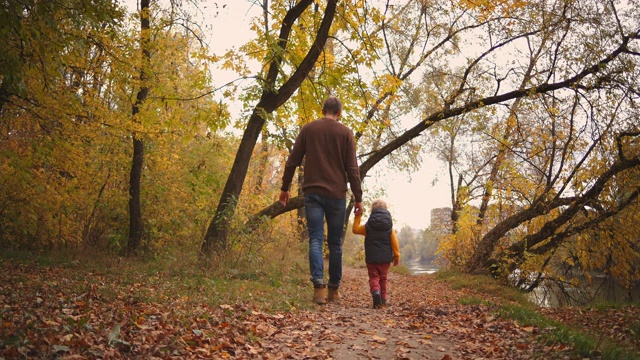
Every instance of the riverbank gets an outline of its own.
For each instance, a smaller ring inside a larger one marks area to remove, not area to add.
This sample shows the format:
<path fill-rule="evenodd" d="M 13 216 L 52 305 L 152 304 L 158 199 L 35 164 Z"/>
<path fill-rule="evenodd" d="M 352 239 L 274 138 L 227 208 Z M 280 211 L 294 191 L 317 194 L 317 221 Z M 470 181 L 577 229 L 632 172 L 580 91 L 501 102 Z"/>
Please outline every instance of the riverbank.
<path fill-rule="evenodd" d="M 593 278 L 589 280 L 577 273 L 573 274 L 574 278 L 567 279 L 562 287 L 552 283 L 541 282 L 540 286 L 527 293 L 526 298 L 537 306 L 544 308 L 589 307 L 605 304 L 612 306 L 635 306 L 640 305 L 640 282 L 632 289 L 623 288 L 605 274 L 593 272 L 589 275 Z M 426 275 L 435 274 L 440 268 L 430 263 L 423 263 L 414 260 L 407 263 L 407 269 L 411 275 Z M 576 284 L 584 284 L 579 286 Z"/>

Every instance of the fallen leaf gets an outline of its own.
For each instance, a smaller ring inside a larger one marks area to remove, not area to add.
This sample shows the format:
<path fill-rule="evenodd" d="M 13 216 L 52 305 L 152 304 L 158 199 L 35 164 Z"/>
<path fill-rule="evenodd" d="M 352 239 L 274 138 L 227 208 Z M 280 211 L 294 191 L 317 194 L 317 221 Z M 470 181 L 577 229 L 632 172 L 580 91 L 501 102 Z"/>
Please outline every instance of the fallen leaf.
<path fill-rule="evenodd" d="M 375 335 L 372 336 L 372 337 L 374 341 L 382 343 L 384 343 L 388 340 L 386 338 Z"/>

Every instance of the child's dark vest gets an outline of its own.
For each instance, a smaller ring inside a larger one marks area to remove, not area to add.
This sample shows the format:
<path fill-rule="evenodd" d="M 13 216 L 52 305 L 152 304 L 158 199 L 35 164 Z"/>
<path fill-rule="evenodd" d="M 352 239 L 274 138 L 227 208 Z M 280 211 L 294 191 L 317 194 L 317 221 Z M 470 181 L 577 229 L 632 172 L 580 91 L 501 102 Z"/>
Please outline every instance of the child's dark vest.
<path fill-rule="evenodd" d="M 384 209 L 375 209 L 371 214 L 365 226 L 366 227 L 365 246 L 365 261 L 368 263 L 381 264 L 393 262 L 393 255 L 391 245 L 391 234 L 393 226 L 393 222 L 390 212 Z"/>

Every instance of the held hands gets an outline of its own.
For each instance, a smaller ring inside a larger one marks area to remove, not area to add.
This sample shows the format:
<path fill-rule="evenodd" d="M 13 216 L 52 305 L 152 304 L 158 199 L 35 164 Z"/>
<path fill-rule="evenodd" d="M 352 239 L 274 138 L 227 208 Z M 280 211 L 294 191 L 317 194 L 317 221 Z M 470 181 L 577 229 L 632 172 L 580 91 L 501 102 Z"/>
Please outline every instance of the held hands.
<path fill-rule="evenodd" d="M 290 196 L 290 195 L 289 191 L 281 191 L 279 196 L 279 200 L 278 201 L 284 206 L 286 206 L 289 200 Z"/>
<path fill-rule="evenodd" d="M 399 259 L 394 258 L 393 263 L 394 266 L 397 266 L 399 262 Z"/>
<path fill-rule="evenodd" d="M 354 205 L 354 213 L 357 217 L 357 215 L 362 215 L 363 211 L 363 207 L 362 202 L 356 202 Z"/>

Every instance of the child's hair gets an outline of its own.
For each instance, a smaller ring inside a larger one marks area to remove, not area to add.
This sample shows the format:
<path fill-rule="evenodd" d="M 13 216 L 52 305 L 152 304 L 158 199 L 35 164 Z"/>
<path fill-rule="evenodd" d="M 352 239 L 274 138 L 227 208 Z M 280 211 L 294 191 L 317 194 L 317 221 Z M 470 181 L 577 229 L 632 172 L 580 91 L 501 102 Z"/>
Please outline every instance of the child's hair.
<path fill-rule="evenodd" d="M 371 209 L 372 211 L 378 209 L 387 209 L 387 203 L 384 201 L 380 199 L 377 199 L 372 202 Z"/>

